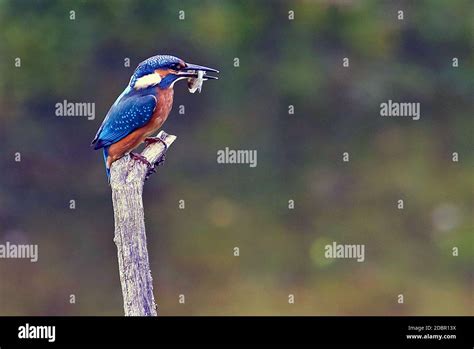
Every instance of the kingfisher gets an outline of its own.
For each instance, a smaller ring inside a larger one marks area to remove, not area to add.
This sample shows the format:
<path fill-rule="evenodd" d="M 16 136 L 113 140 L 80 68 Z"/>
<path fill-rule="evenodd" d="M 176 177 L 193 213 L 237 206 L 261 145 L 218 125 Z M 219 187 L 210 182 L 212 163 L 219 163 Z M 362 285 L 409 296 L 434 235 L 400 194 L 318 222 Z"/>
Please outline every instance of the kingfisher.
<path fill-rule="evenodd" d="M 151 166 L 144 156 L 131 152 L 144 142 L 148 144 L 162 142 L 166 147 L 166 143 L 158 137 L 150 137 L 157 132 L 167 119 L 173 105 L 174 84 L 180 80 L 187 80 L 189 91 L 193 93 L 201 87 L 203 81 L 216 79 L 218 78 L 207 73 L 220 73 L 215 69 L 190 63 L 172 55 L 156 55 L 140 63 L 134 72 L 127 87 L 116 100 L 106 115 L 91 144 L 97 150 L 102 148 L 107 177 L 110 181 L 110 168 L 112 163 L 125 155 L 129 154 L 133 158 Z"/>

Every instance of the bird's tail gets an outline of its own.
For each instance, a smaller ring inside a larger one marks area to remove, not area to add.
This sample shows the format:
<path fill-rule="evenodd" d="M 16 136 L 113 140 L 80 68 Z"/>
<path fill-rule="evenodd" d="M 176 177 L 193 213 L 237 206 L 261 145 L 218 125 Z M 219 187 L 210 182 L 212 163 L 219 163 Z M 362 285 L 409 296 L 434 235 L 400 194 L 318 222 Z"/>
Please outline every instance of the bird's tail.
<path fill-rule="evenodd" d="M 107 164 L 107 160 L 109 147 L 104 147 L 103 150 L 104 166 L 105 164 L 107 178 L 110 185 L 110 168 L 108 168 Z"/>

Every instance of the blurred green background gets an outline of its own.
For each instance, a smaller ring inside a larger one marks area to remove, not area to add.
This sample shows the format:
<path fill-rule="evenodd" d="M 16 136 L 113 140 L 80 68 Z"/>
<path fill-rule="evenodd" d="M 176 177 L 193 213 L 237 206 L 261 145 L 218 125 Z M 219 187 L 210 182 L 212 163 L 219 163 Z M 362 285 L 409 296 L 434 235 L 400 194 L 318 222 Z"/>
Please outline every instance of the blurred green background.
<path fill-rule="evenodd" d="M 472 1 L 94 1 L 0 1 L 0 140 L 1 144 L 0 211 L 0 241 L 39 244 L 39 262 L 0 259 L 0 315 L 123 315 L 116 249 L 113 240 L 113 210 L 100 153 L 88 147 L 109 107 L 126 86 L 137 64 L 151 55 L 167 53 L 221 70 L 219 81 L 205 83 L 201 94 L 190 95 L 182 82 L 175 85 L 175 105 L 163 130 L 178 136 L 163 167 L 146 184 L 144 192 L 147 231 L 155 295 L 161 315 L 436 315 L 473 314 L 473 174 L 474 6 Z M 324 259 L 324 244 L 333 242 L 366 245 L 365 261 Z M 258 167 L 217 164 L 216 151 L 225 148 L 258 150 Z M 421 103 L 421 119 L 380 117 L 379 105 L 388 100 Z M 96 118 L 55 116 L 55 104 L 63 101 L 96 103 Z M 350 162 L 342 163 L 342 152 L 350 152 Z M 350 68 L 342 67 L 342 58 L 350 57 Z M 397 210 L 398 199 L 405 200 L 405 210 Z M 451 162 L 452 152 L 459 152 L 459 162 Z M 397 294 L 404 294 L 405 304 L 397 304 Z M 452 57 L 459 57 L 459 67 L 452 68 Z M 288 200 L 295 200 L 295 210 L 288 210 Z M 459 247 L 459 257 L 452 257 L 452 247 Z M 295 304 L 288 304 L 288 294 L 295 294 Z M 294 21 L 287 20 L 289 10 L 296 12 Z M 404 21 L 397 20 L 398 10 L 404 10 Z M 76 210 L 69 209 L 69 200 L 76 200 Z M 240 257 L 233 256 L 233 247 L 240 247 Z M 288 105 L 294 105 L 295 115 L 288 115 Z M 180 293 L 186 296 L 186 304 L 178 303 Z M 185 115 L 177 113 L 180 104 L 185 105 Z M 124 58 L 130 58 L 132 67 L 124 67 Z M 185 210 L 178 209 L 179 200 L 185 200 Z M 179 10 L 185 10 L 185 20 L 179 20 Z M 14 67 L 16 57 L 21 58 L 21 67 Z M 21 153 L 21 162 L 14 162 L 16 152 Z M 70 295 L 75 294 L 76 304 L 70 304 Z M 70 20 L 70 11 L 75 11 L 75 20 Z M 241 67 L 233 67 L 237 56 Z"/>

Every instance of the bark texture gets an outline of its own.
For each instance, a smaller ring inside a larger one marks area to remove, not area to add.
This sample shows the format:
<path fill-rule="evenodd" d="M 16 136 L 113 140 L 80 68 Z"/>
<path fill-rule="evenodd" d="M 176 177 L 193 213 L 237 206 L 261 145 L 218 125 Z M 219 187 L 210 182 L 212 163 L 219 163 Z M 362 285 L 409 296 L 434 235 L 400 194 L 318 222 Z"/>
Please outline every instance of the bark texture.
<path fill-rule="evenodd" d="M 132 159 L 128 155 L 112 163 L 110 180 L 114 213 L 115 229 L 114 241 L 117 247 L 120 279 L 124 301 L 124 310 L 125 316 L 157 316 L 157 307 L 154 299 L 152 279 L 149 263 L 144 218 L 144 208 L 142 198 L 143 188 L 148 168 L 145 163 Z M 147 146 L 141 154 L 153 165 L 159 160 L 165 151 L 165 147 L 160 141 Z M 158 135 L 169 147 L 177 137 L 161 131 Z"/>

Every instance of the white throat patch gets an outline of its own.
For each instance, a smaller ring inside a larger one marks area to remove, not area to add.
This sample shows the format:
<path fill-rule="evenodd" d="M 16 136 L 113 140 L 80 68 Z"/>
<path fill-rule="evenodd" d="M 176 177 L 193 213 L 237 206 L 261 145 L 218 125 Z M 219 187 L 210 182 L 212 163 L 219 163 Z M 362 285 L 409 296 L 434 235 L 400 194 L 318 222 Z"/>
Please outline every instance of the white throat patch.
<path fill-rule="evenodd" d="M 148 87 L 151 86 L 159 84 L 162 80 L 160 75 L 157 73 L 154 73 L 143 76 L 136 80 L 134 87 L 136 89 L 143 89 Z"/>

